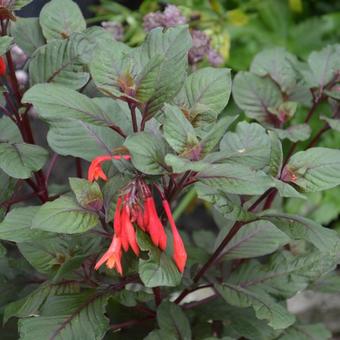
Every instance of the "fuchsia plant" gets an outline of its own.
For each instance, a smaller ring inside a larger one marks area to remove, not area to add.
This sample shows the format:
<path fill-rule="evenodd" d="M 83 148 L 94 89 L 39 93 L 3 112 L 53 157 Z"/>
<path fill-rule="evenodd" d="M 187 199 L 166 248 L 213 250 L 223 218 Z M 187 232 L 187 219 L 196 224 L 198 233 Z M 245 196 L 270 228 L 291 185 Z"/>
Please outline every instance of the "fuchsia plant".
<path fill-rule="evenodd" d="M 0 293 L 0 312 L 6 326 L 9 319 L 17 321 L 21 339 L 217 339 L 304 339 L 308 333 L 319 339 L 328 339 L 331 333 L 321 324 L 305 325 L 286 309 L 286 300 L 304 289 L 328 291 L 340 284 L 335 268 L 338 264 L 339 240 L 337 232 L 304 217 L 285 212 L 281 201 L 293 198 L 306 199 L 305 194 L 332 189 L 340 184 L 340 153 L 338 149 L 317 146 L 326 133 L 337 133 L 340 129 L 339 118 L 340 46 L 335 45 L 313 52 L 305 62 L 281 48 L 266 49 L 254 58 L 249 71 L 239 72 L 232 77 L 230 69 L 206 67 L 193 71 L 189 66 L 194 37 L 182 20 L 150 30 L 142 45 L 132 48 L 117 40 L 102 27 L 87 27 L 78 6 L 70 0 L 52 0 L 43 7 L 39 18 L 16 18 L 13 11 L 29 1 L 1 3 L 0 76 L 2 92 L 0 127 Z M 202 210 L 206 218 L 204 229 L 179 218 L 196 197 L 205 204 Z M 24 66 L 29 80 L 27 87 L 20 86 L 12 57 L 17 45 L 28 57 Z M 173 7 L 160 14 L 163 19 Z M 63 166 L 63 161 L 69 161 L 70 167 Z"/>

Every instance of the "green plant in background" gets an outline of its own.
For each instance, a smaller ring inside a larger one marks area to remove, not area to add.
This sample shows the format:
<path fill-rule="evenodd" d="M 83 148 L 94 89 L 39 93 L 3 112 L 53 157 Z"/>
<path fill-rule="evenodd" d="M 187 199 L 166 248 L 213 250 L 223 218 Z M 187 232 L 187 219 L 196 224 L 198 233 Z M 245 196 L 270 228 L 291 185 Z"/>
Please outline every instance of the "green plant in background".
<path fill-rule="evenodd" d="M 306 218 L 295 203 L 290 209 L 288 200 L 304 201 L 307 194 L 321 200 L 323 209 L 328 209 L 326 196 L 317 196 L 322 192 L 329 196 L 340 184 L 340 149 L 320 145 L 330 133 L 338 134 L 339 122 L 340 44 L 334 44 L 312 52 L 305 61 L 281 47 L 265 49 L 256 54 L 247 70 L 232 74 L 229 68 L 203 67 L 215 47 L 208 42 L 205 46 L 203 60 L 193 63 L 195 36 L 193 28 L 182 24 L 188 20 L 174 7 L 169 7 L 176 20 L 163 11 L 148 19 L 160 21 L 162 27 L 148 29 L 144 40 L 131 46 L 115 39 L 112 34 L 114 27 L 88 27 L 77 5 L 70 0 L 51 0 L 42 10 L 39 18 L 17 18 L 14 24 L 13 2 L 1 2 L 0 72 L 2 85 L 2 97 L 0 125 L 0 183 L 1 187 L 0 256 L 0 309 L 5 326 L 0 335 L 8 333 L 8 322 L 14 322 L 21 339 L 199 339 L 301 339 L 312 337 L 326 340 L 332 335 L 323 324 L 305 324 L 287 310 L 286 300 L 305 289 L 339 291 L 340 281 L 335 270 L 339 262 L 340 238 L 336 231 L 322 226 L 321 213 Z M 195 193 L 209 208 L 216 224 L 202 227 L 175 221 L 185 209 Z M 25 67 L 29 81 L 24 87 L 20 86 L 13 59 L 13 49 L 21 48 L 28 57 Z M 61 165 L 66 156 L 77 177 L 72 177 Z M 40 122 L 46 126 L 47 134 L 34 127 Z M 62 176 L 62 184 L 53 181 L 55 172 Z"/>
<path fill-rule="evenodd" d="M 101 0 L 101 5 L 93 8 L 97 16 L 93 21 L 111 21 L 124 27 L 123 40 L 133 46 L 140 43 L 144 39 L 145 33 L 143 29 L 143 18 L 151 12 L 162 12 L 168 4 L 176 5 L 189 24 L 191 28 L 203 31 L 210 37 L 213 48 L 217 50 L 226 64 L 234 69 L 238 70 L 247 68 L 255 54 L 264 48 L 275 46 L 285 47 L 289 51 L 304 59 L 314 50 L 319 49 L 328 44 L 339 41 L 340 21 L 340 6 L 335 2 L 292 0 L 254 0 L 242 1 L 204 0 L 164 1 L 144 0 L 138 10 L 132 11 L 120 4 L 107 0 Z"/>

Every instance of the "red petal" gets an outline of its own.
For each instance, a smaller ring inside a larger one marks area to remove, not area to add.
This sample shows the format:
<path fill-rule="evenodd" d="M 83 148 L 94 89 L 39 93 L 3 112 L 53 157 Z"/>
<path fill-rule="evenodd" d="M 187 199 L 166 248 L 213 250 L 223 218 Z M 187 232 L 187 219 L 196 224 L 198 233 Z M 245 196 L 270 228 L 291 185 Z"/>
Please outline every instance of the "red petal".
<path fill-rule="evenodd" d="M 163 206 L 170 224 L 171 229 L 173 234 L 174 247 L 173 259 L 177 266 L 180 272 L 183 272 L 184 270 L 187 259 L 187 254 L 184 246 L 183 241 L 178 231 L 173 217 L 171 211 L 169 204 L 166 200 L 163 200 Z"/>
<path fill-rule="evenodd" d="M 129 244 L 127 235 L 126 230 L 126 224 L 129 217 L 128 217 L 124 208 L 123 207 L 121 214 L 121 233 L 120 237 L 121 237 L 122 246 L 125 252 L 127 252 L 129 248 Z"/>
<path fill-rule="evenodd" d="M 136 234 L 135 230 L 129 218 L 127 218 L 124 226 L 125 228 L 125 230 L 129 244 L 136 255 L 137 256 L 139 256 L 139 247 L 137 243 Z M 127 216 L 129 217 L 130 214 L 129 209 L 126 205 L 124 208 L 126 211 Z"/>
<path fill-rule="evenodd" d="M 104 155 L 96 157 L 93 161 L 92 161 L 88 170 L 88 180 L 92 182 L 93 181 L 99 179 L 97 178 L 101 178 L 106 181 L 108 179 L 107 178 L 101 167 L 103 162 L 107 161 L 112 159 L 113 156 L 109 155 Z"/>
<path fill-rule="evenodd" d="M 148 230 L 149 234 L 154 245 L 158 247 L 163 250 L 165 250 L 166 246 L 167 238 L 162 224 L 158 216 L 154 200 L 152 197 L 148 197 L 146 201 L 148 212 L 149 217 Z"/>

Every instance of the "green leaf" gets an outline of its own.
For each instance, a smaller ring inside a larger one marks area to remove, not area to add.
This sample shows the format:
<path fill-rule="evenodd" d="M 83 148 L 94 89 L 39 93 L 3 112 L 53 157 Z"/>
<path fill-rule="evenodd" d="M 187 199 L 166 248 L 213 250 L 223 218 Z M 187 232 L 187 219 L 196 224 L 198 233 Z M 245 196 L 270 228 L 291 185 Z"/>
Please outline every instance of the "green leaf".
<path fill-rule="evenodd" d="M 166 164 L 172 167 L 173 172 L 178 173 L 184 172 L 190 170 L 197 172 L 201 171 L 208 168 L 209 167 L 211 163 L 205 162 L 204 160 L 200 161 L 192 161 L 186 158 L 179 157 L 175 155 L 171 154 L 166 154 L 165 159 Z"/>
<path fill-rule="evenodd" d="M 23 102 L 28 103 L 32 103 L 40 115 L 42 117 L 50 120 L 69 119 L 78 119 L 88 123 L 103 126 L 109 126 L 119 124 L 124 118 L 126 121 L 125 110 L 125 106 L 114 100 L 107 98 L 90 98 L 76 91 L 63 86 L 52 84 L 38 84 L 29 89 L 24 95 Z"/>
<path fill-rule="evenodd" d="M 82 207 L 72 198 L 68 196 L 62 196 L 54 201 L 45 203 L 38 211 L 32 222 L 32 228 L 58 233 L 74 234 L 75 233 L 82 233 L 96 226 L 99 222 L 99 218 L 94 212 L 86 210 Z"/>
<path fill-rule="evenodd" d="M 260 195 L 265 192 L 268 188 L 272 186 L 272 179 L 270 178 L 262 172 L 258 171 L 254 171 L 247 167 L 242 165 L 228 164 L 210 164 L 208 167 L 198 173 L 197 178 L 202 183 L 217 189 L 223 188 L 225 192 L 233 194 L 246 195 Z"/>
<path fill-rule="evenodd" d="M 98 251 L 99 240 L 87 235 L 82 235 L 75 237 L 58 237 L 42 240 L 38 240 L 31 242 L 19 243 L 18 247 L 21 253 L 32 266 L 38 271 L 51 277 L 55 283 L 56 282 L 71 273 L 80 266 L 85 259 L 90 255 Z"/>
<path fill-rule="evenodd" d="M 282 145 L 280 140 L 276 134 L 270 131 L 269 130 L 268 134 L 271 140 L 271 150 L 270 154 L 269 167 L 271 175 L 275 177 L 281 173 L 281 169 L 283 164 L 283 152 Z"/>
<path fill-rule="evenodd" d="M 4 55 L 10 48 L 11 44 L 12 44 L 13 38 L 9 36 L 3 36 L 1 37 L 0 38 L 0 56 Z"/>
<path fill-rule="evenodd" d="M 41 169 L 44 165 L 47 159 L 48 155 L 47 151 L 41 147 L 36 145 L 21 143 L 12 144 L 0 142 L 0 168 L 11 177 L 24 179 L 31 177 L 32 173 Z"/>
<path fill-rule="evenodd" d="M 164 159 L 166 151 L 166 146 L 164 140 L 155 135 L 145 132 L 141 132 L 129 136 L 126 140 L 124 144 L 128 149 L 132 157 L 132 162 L 136 169 L 146 174 L 155 175 L 159 175 L 165 173 L 167 168 L 165 164 Z"/>
<path fill-rule="evenodd" d="M 279 336 L 279 340 L 308 340 L 313 339 L 324 340 L 328 340 L 332 338 L 332 334 L 327 328 L 324 324 L 318 323 L 319 324 L 301 325 L 294 325 L 283 331 L 283 335 Z"/>
<path fill-rule="evenodd" d="M 288 243 L 291 240 L 273 224 L 267 221 L 259 220 L 244 225 L 227 245 L 224 250 L 223 254 L 225 259 L 238 259 L 256 257 L 272 253 L 282 246 Z M 230 228 L 227 228 L 221 231 L 222 235 L 226 236 Z"/>
<path fill-rule="evenodd" d="M 78 89 L 84 86 L 89 81 L 89 74 L 85 72 L 80 58 L 89 54 L 89 41 L 84 37 L 80 35 L 76 35 L 68 40 L 55 40 L 39 48 L 32 56 L 29 66 L 30 84 L 32 85 L 40 83 L 53 83 L 74 89 Z"/>
<path fill-rule="evenodd" d="M 53 236 L 54 235 L 44 231 L 32 229 L 32 221 L 35 215 L 39 209 L 39 207 L 35 207 L 21 207 L 12 209 L 6 216 L 4 220 L 0 224 L 0 239 L 16 242 L 24 242 L 36 240 Z"/>
<path fill-rule="evenodd" d="M 72 33 L 85 31 L 86 27 L 86 23 L 80 9 L 76 3 L 70 0 L 52 0 L 43 7 L 40 13 L 40 17 L 39 18 L 41 27 L 44 35 L 48 42 L 49 41 L 55 39 L 61 39 L 68 38 Z"/>
<path fill-rule="evenodd" d="M 307 124 L 299 124 L 297 125 L 290 126 L 286 129 L 274 129 L 272 130 L 276 132 L 280 139 L 287 139 L 293 142 L 303 141 L 307 140 L 310 136 L 312 131 L 310 126 Z"/>
<path fill-rule="evenodd" d="M 289 177 L 294 177 L 290 180 L 307 192 L 312 192 L 330 189 L 339 185 L 340 183 L 340 150 L 320 147 L 315 147 L 307 150 L 298 152 L 293 155 L 284 169 L 283 172 L 289 174 Z"/>
<path fill-rule="evenodd" d="M 149 257 L 147 260 L 140 258 L 138 271 L 141 279 L 143 283 L 146 287 L 171 286 L 178 286 L 181 280 L 181 275 L 173 261 L 169 258 L 165 252 L 163 252 L 152 244 L 150 238 L 138 228 L 137 233 L 137 240 L 140 247 L 142 251 L 147 251 Z"/>
<path fill-rule="evenodd" d="M 0 142 L 2 141 L 7 142 L 18 143 L 22 142 L 22 139 L 19 128 L 17 126 L 9 117 L 5 116 L 3 116 L 0 120 L 0 125 L 1 135 Z"/>
<path fill-rule="evenodd" d="M 262 78 L 248 72 L 239 72 L 234 79 L 232 93 L 233 93 L 233 97 L 236 103 L 245 113 L 250 118 L 255 119 L 260 122 L 266 124 L 270 124 L 270 113 L 269 109 L 277 107 L 282 103 L 283 99 L 279 89 L 275 83 L 270 78 Z"/>
<path fill-rule="evenodd" d="M 297 79 L 297 73 L 294 68 L 297 64 L 297 58 L 293 55 L 285 50 L 286 49 L 279 47 L 268 49 L 262 51 L 256 55 L 251 64 L 250 71 L 255 74 L 262 77 L 270 76 L 280 87 L 283 92 L 288 93 L 295 87 Z"/>
<path fill-rule="evenodd" d="M 215 123 L 211 124 L 210 128 L 204 133 L 201 140 L 200 141 L 200 148 L 202 149 L 201 154 L 205 155 L 214 149 L 232 123 L 236 120 L 237 116 L 225 116 L 220 119 Z"/>
<path fill-rule="evenodd" d="M 329 45 L 320 51 L 311 53 L 308 58 L 308 64 L 310 68 L 309 72 L 304 72 L 305 77 L 310 87 L 318 87 L 323 88 L 332 80 L 336 73 L 340 69 L 339 52 L 339 45 Z"/>
<path fill-rule="evenodd" d="M 85 123 L 79 120 L 66 119 L 59 121 L 52 121 L 47 137 L 49 146 L 56 152 L 61 155 L 79 157 L 91 162 L 96 156 L 103 154 L 110 154 L 113 148 L 117 147 L 122 145 L 123 141 L 122 137 L 109 128 Z"/>
<path fill-rule="evenodd" d="M 149 32 L 143 44 L 132 54 L 133 59 L 133 64 L 137 66 L 141 72 L 140 77 L 136 79 L 137 85 L 137 96 L 138 94 L 138 85 L 142 86 L 143 92 L 143 99 L 147 99 L 145 116 L 151 117 L 161 109 L 164 103 L 173 101 L 174 96 L 180 91 L 186 76 L 187 62 L 187 53 L 191 46 L 191 37 L 187 26 L 180 25 L 175 27 L 171 27 L 164 31 L 161 27 L 156 28 Z M 144 77 L 147 73 L 147 78 Z M 144 87 L 147 86 L 147 91 Z"/>
<path fill-rule="evenodd" d="M 306 196 L 297 191 L 293 186 L 288 183 L 282 181 L 278 179 L 273 177 L 273 185 L 278 191 L 278 192 L 281 197 L 289 197 L 302 199 L 306 199 Z"/>
<path fill-rule="evenodd" d="M 101 45 L 99 50 L 96 52 L 95 56 L 89 65 L 92 78 L 99 90 L 108 95 L 115 97 L 119 97 L 121 94 L 121 84 L 129 83 L 131 80 L 130 72 L 132 68 L 130 59 L 127 57 L 131 49 L 126 45 L 120 42 L 111 39 L 111 41 L 107 41 L 106 45 Z"/>
<path fill-rule="evenodd" d="M 165 104 L 164 109 L 163 108 L 165 117 L 163 125 L 164 136 L 166 140 L 173 149 L 178 153 L 184 153 L 195 147 L 198 143 L 198 141 L 194 128 L 184 115 L 182 111 L 178 107 Z"/>
<path fill-rule="evenodd" d="M 221 141 L 220 145 L 220 149 L 223 155 L 224 154 L 227 161 L 233 163 L 246 165 L 255 170 L 262 169 L 269 164 L 271 152 L 271 143 L 270 138 L 263 127 L 256 123 L 239 122 L 237 125 L 235 132 L 227 132 Z"/>
<path fill-rule="evenodd" d="M 41 316 L 32 318 L 22 319 L 19 322 L 20 339 L 25 340 L 48 339 L 84 339 L 98 340 L 102 339 L 109 328 L 109 322 L 105 315 L 104 315 L 109 296 L 96 294 L 95 292 L 90 291 L 82 293 L 71 295 L 52 296 L 47 299 L 46 306 L 43 310 Z"/>
<path fill-rule="evenodd" d="M 42 306 L 46 300 L 49 296 L 75 293 L 79 293 L 79 287 L 78 283 L 68 282 L 62 282 L 57 284 L 53 284 L 46 282 L 40 286 L 35 290 L 23 298 L 20 299 L 9 304 L 5 307 L 4 314 L 3 322 L 5 323 L 12 317 L 16 317 L 21 318 L 26 317 L 30 317 L 34 315 L 39 315 Z"/>
<path fill-rule="evenodd" d="M 78 202 L 83 208 L 88 209 L 100 210 L 103 205 L 103 195 L 99 186 L 97 182 L 92 183 L 84 179 L 78 178 L 69 178 L 70 185 L 72 190 L 75 194 L 76 198 Z"/>
<path fill-rule="evenodd" d="M 43 35 L 41 29 L 38 18 L 18 18 L 14 25 L 11 29 L 11 33 L 14 37 L 15 41 L 24 51 L 27 55 L 32 55 L 34 51 L 45 44 L 45 40 Z"/>
<path fill-rule="evenodd" d="M 340 119 L 335 119 L 329 118 L 325 116 L 320 116 L 320 120 L 321 119 L 327 122 L 328 124 L 331 128 L 332 129 L 336 131 L 340 132 Z"/>
<path fill-rule="evenodd" d="M 313 221 L 303 217 L 289 214 L 266 211 L 261 214 L 261 219 L 266 219 L 270 221 L 282 231 L 287 234 L 290 238 L 295 239 L 302 239 L 307 241 L 311 243 L 322 252 L 330 253 L 334 253 L 339 243 L 339 240 L 337 234 L 334 230 L 328 229 L 323 227 L 319 224 Z"/>
<path fill-rule="evenodd" d="M 199 198 L 204 200 L 210 202 L 216 210 L 217 209 L 227 220 L 248 221 L 253 219 L 256 217 L 251 213 L 249 212 L 241 206 L 241 202 L 239 197 L 235 195 L 231 195 L 225 192 L 222 187 L 218 189 L 214 189 L 208 186 L 198 182 L 195 186 L 196 191 Z"/>
<path fill-rule="evenodd" d="M 191 330 L 189 321 L 184 313 L 181 308 L 177 305 L 173 303 L 168 301 L 163 301 L 157 310 L 157 321 L 159 326 L 161 330 L 173 335 L 176 338 L 186 340 L 191 340 Z"/>
<path fill-rule="evenodd" d="M 220 112 L 223 110 L 228 103 L 231 91 L 231 75 L 229 69 L 220 69 L 208 67 L 199 70 L 191 74 L 187 79 L 182 89 L 175 99 L 175 103 L 179 106 L 186 112 L 190 121 L 195 127 L 202 123 L 215 121 Z"/>
<path fill-rule="evenodd" d="M 243 308 L 248 307 L 253 307 L 257 317 L 262 320 L 267 320 L 270 326 L 275 329 L 283 329 L 288 327 L 294 323 L 295 319 L 293 315 L 289 314 L 287 310 L 279 304 L 275 302 L 267 295 L 263 293 L 258 293 L 240 286 L 228 283 L 224 283 L 220 285 L 215 283 L 215 288 L 220 295 L 221 295 L 226 302 L 234 306 Z"/>
<path fill-rule="evenodd" d="M 232 273 L 228 279 L 229 283 L 251 290 L 272 295 L 275 298 L 280 300 L 289 298 L 310 286 L 310 284 L 335 268 L 336 264 L 336 260 L 335 256 L 331 256 L 315 251 L 299 256 L 294 255 L 286 251 L 273 254 L 265 264 L 255 260 L 245 263 Z"/>

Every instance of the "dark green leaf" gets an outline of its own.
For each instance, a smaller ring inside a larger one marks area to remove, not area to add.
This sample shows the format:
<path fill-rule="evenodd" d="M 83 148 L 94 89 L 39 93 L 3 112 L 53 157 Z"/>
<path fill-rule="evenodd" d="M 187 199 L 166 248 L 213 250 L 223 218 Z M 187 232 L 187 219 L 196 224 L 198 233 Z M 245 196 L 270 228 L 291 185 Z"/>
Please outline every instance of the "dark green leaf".
<path fill-rule="evenodd" d="M 293 315 L 289 314 L 287 310 L 264 293 L 259 293 L 237 285 L 226 283 L 220 285 L 216 283 L 215 288 L 220 295 L 224 298 L 226 302 L 234 306 L 243 308 L 248 307 L 253 307 L 257 317 L 262 320 L 265 319 L 272 328 L 277 329 L 283 329 L 288 327 L 294 323 L 295 319 Z"/>
<path fill-rule="evenodd" d="M 262 219 L 267 219 L 270 221 L 291 238 L 294 239 L 302 239 L 312 243 L 318 249 L 323 252 L 330 253 L 336 252 L 336 248 L 338 247 L 339 241 L 337 234 L 334 230 L 328 229 L 323 227 L 319 224 L 313 221 L 306 218 L 300 216 L 282 213 L 274 212 L 265 212 L 261 216 Z"/>
<path fill-rule="evenodd" d="M 138 271 L 141 279 L 145 286 L 150 288 L 154 287 L 163 286 L 178 286 L 181 280 L 181 275 L 178 270 L 171 258 L 169 258 L 167 254 L 156 247 L 152 244 L 150 238 L 144 233 L 138 229 L 137 232 L 137 237 L 138 243 L 141 249 L 148 252 L 149 259 L 145 260 L 143 259 L 139 259 L 139 267 Z"/>
<path fill-rule="evenodd" d="M 158 175 L 162 174 L 166 172 L 166 166 L 164 160 L 165 155 L 167 147 L 166 146 L 164 140 L 159 138 L 159 137 L 146 132 L 141 132 L 129 136 L 126 140 L 124 144 L 128 149 L 132 157 L 132 162 L 135 167 L 140 171 L 146 174 L 154 175 Z"/>
<path fill-rule="evenodd" d="M 223 253 L 225 259 L 238 259 L 256 257 L 272 253 L 282 246 L 288 243 L 291 240 L 273 224 L 267 221 L 259 220 L 244 225 L 238 232 L 224 249 Z M 221 231 L 222 236 L 218 237 L 223 239 L 227 234 L 231 228 L 226 228 Z"/>
<path fill-rule="evenodd" d="M 161 330 L 173 335 L 174 336 L 179 339 L 187 340 L 191 340 L 191 330 L 189 322 L 186 316 L 180 307 L 173 303 L 168 301 L 164 301 L 157 309 L 157 318 L 158 324 Z"/>
<path fill-rule="evenodd" d="M 39 209 L 39 207 L 35 207 L 25 207 L 15 208 L 8 213 L 5 218 L 0 224 L 0 239 L 16 242 L 24 242 L 36 240 L 44 238 L 52 237 L 53 234 L 44 231 L 32 229 L 32 221 L 35 215 Z"/>
<path fill-rule="evenodd" d="M 40 17 L 39 18 L 41 27 L 44 35 L 47 40 L 48 41 L 56 39 L 63 39 L 69 37 L 72 33 L 84 31 L 86 27 L 86 23 L 84 18 L 77 4 L 70 0 L 52 0 L 43 7 L 40 13 Z"/>
<path fill-rule="evenodd" d="M 181 91 L 175 99 L 176 104 L 182 107 L 185 112 L 187 112 L 188 118 L 194 126 L 200 125 L 204 122 L 211 122 L 216 120 L 218 115 L 228 103 L 231 91 L 231 77 L 229 69 L 218 69 L 209 67 L 207 68 L 201 69 L 191 74 L 187 79 Z"/>
<path fill-rule="evenodd" d="M 277 107 L 283 102 L 282 97 L 279 89 L 275 83 L 268 78 L 262 78 L 248 72 L 240 72 L 234 77 L 233 88 L 233 96 L 236 103 L 245 113 L 249 118 L 253 118 L 262 123 L 270 124 L 270 120 L 268 120 L 270 113 L 269 109 Z"/>
<path fill-rule="evenodd" d="M 255 170 L 262 169 L 269 164 L 271 152 L 271 145 L 270 138 L 263 127 L 256 123 L 239 122 L 235 132 L 228 132 L 221 141 L 220 145 L 220 149 L 228 163 L 244 164 Z"/>
<path fill-rule="evenodd" d="M 70 185 L 72 190 L 75 194 L 77 200 L 80 205 L 86 209 L 100 210 L 103 205 L 103 196 L 100 188 L 97 182 L 92 183 L 84 179 L 78 178 L 69 178 Z"/>
<path fill-rule="evenodd" d="M 290 177 L 287 179 L 290 180 L 307 192 L 312 192 L 326 190 L 338 186 L 340 183 L 340 150 L 320 147 L 314 147 L 316 148 L 311 148 L 305 151 L 301 151 L 293 155 L 284 169 L 282 173 Z"/>
<path fill-rule="evenodd" d="M 164 134 L 165 139 L 174 150 L 178 153 L 184 153 L 195 147 L 198 143 L 198 141 L 194 128 L 184 115 L 182 111 L 177 107 L 166 104 L 163 109 L 165 118 L 163 126 Z"/>
<path fill-rule="evenodd" d="M 74 89 L 78 89 L 84 86 L 89 81 L 89 74 L 85 72 L 81 60 L 83 55 L 89 54 L 89 41 L 86 41 L 86 38 L 80 35 L 77 35 L 68 40 L 55 40 L 39 48 L 33 55 L 29 65 L 30 84 L 45 83 L 45 82 L 59 84 Z"/>
<path fill-rule="evenodd" d="M 25 179 L 31 177 L 32 173 L 41 169 L 45 163 L 47 159 L 48 154 L 46 150 L 41 147 L 37 145 L 22 143 L 13 144 L 7 143 L 0 143 L 0 168 L 5 172 L 12 177 Z"/>
<path fill-rule="evenodd" d="M 11 29 L 11 34 L 14 36 L 15 40 L 19 47 L 23 49 L 25 53 L 29 55 L 33 54 L 36 49 L 45 44 L 45 40 L 43 35 L 41 29 L 38 18 L 18 18 L 14 25 Z"/>
<path fill-rule="evenodd" d="M 79 205 L 74 199 L 68 196 L 61 196 L 61 197 L 52 202 L 48 202 L 42 205 L 33 219 L 32 224 L 32 228 L 58 233 L 74 234 L 75 233 L 82 233 L 94 227 L 98 224 L 99 220 L 98 216 L 95 213 L 85 209 Z"/>
<path fill-rule="evenodd" d="M 104 314 L 108 299 L 108 295 L 97 295 L 93 292 L 87 292 L 75 295 L 53 296 L 49 298 L 46 303 L 47 308 L 43 309 L 42 316 L 19 320 L 19 328 L 21 340 L 53 339 L 55 340 L 68 339 L 101 340 L 109 327 L 109 322 Z"/>

